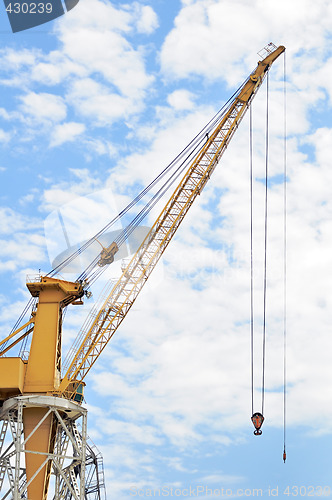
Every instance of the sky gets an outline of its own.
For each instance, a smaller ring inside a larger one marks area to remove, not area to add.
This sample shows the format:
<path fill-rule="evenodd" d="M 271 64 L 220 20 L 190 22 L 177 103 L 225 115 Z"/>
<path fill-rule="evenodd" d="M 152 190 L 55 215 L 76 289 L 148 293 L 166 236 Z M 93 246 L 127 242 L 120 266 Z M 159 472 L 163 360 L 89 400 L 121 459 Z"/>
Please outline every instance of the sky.
<path fill-rule="evenodd" d="M 331 275 L 332 214 L 330 152 L 332 141 L 332 4 L 327 0 L 279 0 L 149 0 L 125 1 L 81 0 L 74 9 L 54 21 L 25 31 L 12 33 L 4 5 L 0 3 L 0 274 L 0 317 L 2 337 L 7 336 L 29 298 L 25 276 L 50 271 L 56 255 L 91 236 L 119 212 L 187 145 L 254 69 L 260 57 L 256 53 L 270 42 L 287 47 L 269 73 L 269 168 L 267 258 L 265 393 L 263 435 L 255 437 L 251 421 L 250 332 L 250 245 L 249 116 L 243 120 L 207 186 L 196 201 L 135 304 L 86 379 L 85 405 L 89 412 L 87 433 L 103 454 L 108 498 L 119 499 L 161 497 L 237 498 L 242 497 L 329 497 L 332 490 L 331 312 L 332 308 Z M 266 82 L 252 104 L 254 184 L 253 188 L 255 372 L 254 411 L 261 409 L 264 230 L 264 183 L 266 128 Z M 283 443 L 284 276 L 283 271 L 284 68 L 286 69 L 287 179 L 287 347 L 286 464 L 282 461 Z M 83 307 L 68 312 L 64 325 L 64 350 L 68 350 L 105 281 L 119 276 L 121 261 L 112 264 Z M 72 280 L 76 270 L 69 269 L 61 277 Z M 157 213 L 153 211 L 144 225 L 151 226 Z"/>

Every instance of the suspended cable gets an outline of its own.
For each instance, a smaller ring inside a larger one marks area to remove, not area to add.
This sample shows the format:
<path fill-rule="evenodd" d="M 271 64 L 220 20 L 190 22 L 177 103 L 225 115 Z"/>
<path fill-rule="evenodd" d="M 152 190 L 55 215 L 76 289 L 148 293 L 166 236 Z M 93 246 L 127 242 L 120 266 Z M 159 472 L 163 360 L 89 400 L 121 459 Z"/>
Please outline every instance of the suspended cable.
<path fill-rule="evenodd" d="M 269 75 L 267 72 L 266 79 L 266 115 L 265 148 L 265 192 L 264 215 L 264 250 L 263 279 L 263 318 L 262 353 L 262 374 L 261 397 L 261 412 L 254 412 L 254 300 L 253 245 L 253 168 L 252 164 L 253 160 L 252 143 L 252 118 L 250 114 L 250 220 L 251 218 L 250 227 L 250 269 L 250 297 L 251 307 L 250 315 L 251 357 L 251 388 L 252 410 L 252 415 L 251 419 L 255 428 L 254 435 L 262 435 L 261 427 L 264 421 L 265 376 L 266 340 L 266 322 L 267 276 L 267 243 L 268 221 L 268 180 L 269 146 Z"/>
<path fill-rule="evenodd" d="M 286 371 L 287 327 L 287 128 L 286 115 L 287 117 L 286 108 L 287 99 L 286 90 L 286 52 L 284 52 L 284 149 L 284 164 L 283 193 L 284 197 L 283 202 L 283 260 L 284 267 L 283 272 L 283 293 L 284 291 L 283 300 L 283 357 L 284 355 L 283 364 L 283 378 L 284 376 L 283 385 L 283 436 L 284 440 L 283 455 L 283 461 L 286 462 L 286 394 L 287 384 Z"/>
<path fill-rule="evenodd" d="M 262 416 L 264 413 L 265 382 L 265 366 L 266 344 L 266 306 L 267 284 L 267 241 L 268 219 L 268 166 L 269 144 L 269 75 L 267 75 L 266 94 L 266 123 L 265 166 L 265 216 L 264 239 L 264 272 L 263 295 L 263 339 L 262 362 Z"/>
<path fill-rule="evenodd" d="M 252 108 L 250 105 L 249 116 L 249 141 L 250 163 L 250 327 L 251 349 L 251 414 L 254 415 L 254 302 L 253 283 L 254 279 L 253 268 L 253 145 L 252 122 Z"/>
<path fill-rule="evenodd" d="M 265 381 L 266 352 L 267 296 L 267 264 L 268 208 L 269 160 L 269 76 L 267 73 L 266 94 L 266 126 L 265 149 L 265 197 L 264 230 L 264 252 L 263 305 L 263 327 L 262 360 L 261 414 L 260 412 L 253 413 L 254 409 L 254 293 L 253 222 L 253 163 L 252 114 L 250 109 L 250 120 L 249 124 L 250 134 L 249 144 L 250 158 L 250 326 L 251 348 L 251 393 L 252 421 L 255 427 L 254 435 L 259 435 L 263 432 L 260 429 L 264 419 Z M 284 66 L 283 87 L 284 101 L 283 106 L 284 110 L 283 139 L 283 461 L 286 462 L 286 419 L 287 371 L 287 298 L 287 120 L 286 105 L 287 107 L 286 90 L 286 55 L 284 52 Z"/>

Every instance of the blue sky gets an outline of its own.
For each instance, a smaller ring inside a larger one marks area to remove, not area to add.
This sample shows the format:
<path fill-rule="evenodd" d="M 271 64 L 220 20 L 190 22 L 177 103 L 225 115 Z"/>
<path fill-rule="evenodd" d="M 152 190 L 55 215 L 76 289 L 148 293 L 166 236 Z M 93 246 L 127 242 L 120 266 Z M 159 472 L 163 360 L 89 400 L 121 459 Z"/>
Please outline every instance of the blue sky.
<path fill-rule="evenodd" d="M 269 191 L 266 394 L 263 436 L 255 438 L 251 422 L 249 296 L 249 190 L 248 119 L 244 120 L 211 180 L 185 220 L 129 315 L 87 378 L 86 403 L 89 410 L 89 435 L 103 453 L 108 497 L 119 500 L 162 495 L 185 497 L 199 486 L 200 498 L 221 498 L 222 487 L 226 496 L 254 496 L 254 488 L 262 498 L 296 496 L 325 496 L 332 487 L 330 466 L 332 445 L 331 400 L 331 268 L 332 220 L 330 151 L 331 145 L 332 7 L 329 1 L 213 0 L 145 0 L 133 2 L 82 0 L 73 10 L 56 21 L 13 35 L 2 3 L 0 7 L 0 186 L 0 273 L 0 319 L 3 336 L 8 334 L 28 299 L 25 275 L 50 270 L 53 258 L 66 246 L 56 214 L 61 210 L 71 243 L 89 237 L 116 214 L 175 157 L 241 84 L 258 62 L 257 52 L 269 42 L 286 46 L 287 76 L 288 238 L 287 311 L 288 337 L 287 462 L 283 465 L 282 392 L 283 357 L 282 220 L 282 184 L 272 184 Z M 254 143 L 255 314 L 257 347 L 261 342 L 264 190 L 261 180 L 264 172 L 265 86 L 253 101 Z M 281 56 L 270 71 L 270 174 L 278 179 L 283 169 L 283 60 Z M 64 347 L 68 349 L 94 300 L 68 314 L 64 327 Z M 261 360 L 258 352 L 255 358 L 258 411 Z M 121 272 L 118 262 L 107 271 L 113 279 Z M 155 211 L 145 223 L 152 224 Z"/>

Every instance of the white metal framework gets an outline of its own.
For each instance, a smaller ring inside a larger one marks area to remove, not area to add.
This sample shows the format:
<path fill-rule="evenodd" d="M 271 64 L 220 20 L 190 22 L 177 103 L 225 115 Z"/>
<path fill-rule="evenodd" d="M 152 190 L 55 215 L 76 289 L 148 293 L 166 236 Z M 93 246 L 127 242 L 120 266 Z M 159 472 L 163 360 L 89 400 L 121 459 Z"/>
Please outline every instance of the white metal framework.
<path fill-rule="evenodd" d="M 27 488 L 45 465 L 49 474 L 55 475 L 54 486 L 54 496 L 56 500 L 68 499 L 79 500 L 85 498 L 86 435 L 87 421 L 87 410 L 76 403 L 60 398 L 48 396 L 22 396 L 9 399 L 4 404 L 0 412 L 0 490 L 2 494 L 2 499 L 18 500 L 27 498 Z M 24 455 L 30 452 L 25 448 L 30 438 L 51 414 L 54 422 L 54 453 L 43 453 L 43 463 L 27 483 L 26 479 Z M 30 408 L 34 406 L 42 407 L 47 410 L 45 414 L 28 436 L 24 436 L 23 429 L 23 412 L 25 408 Z M 81 424 L 79 432 L 77 423 Z"/>

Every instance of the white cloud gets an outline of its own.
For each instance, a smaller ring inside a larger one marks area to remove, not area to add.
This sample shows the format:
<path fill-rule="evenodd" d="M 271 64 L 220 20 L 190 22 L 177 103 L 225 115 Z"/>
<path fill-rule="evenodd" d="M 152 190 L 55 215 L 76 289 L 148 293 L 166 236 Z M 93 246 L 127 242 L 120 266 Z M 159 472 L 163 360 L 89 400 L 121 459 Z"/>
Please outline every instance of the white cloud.
<path fill-rule="evenodd" d="M 76 7 L 74 16 L 70 15 L 58 20 L 56 26 L 56 31 L 60 32 L 67 31 L 76 31 L 87 27 L 93 30 L 111 31 L 115 30 L 119 32 L 128 32 L 131 30 L 132 16 L 129 9 L 116 8 L 112 3 L 98 0 L 90 0 Z"/>
<path fill-rule="evenodd" d="M 66 55 L 73 63 L 78 64 L 87 69 L 89 74 L 97 73 L 103 76 L 106 81 L 115 86 L 120 93 L 135 99 L 142 98 L 142 92 L 151 85 L 153 78 L 146 73 L 144 65 L 144 54 L 140 48 L 136 49 L 127 40 L 124 35 L 129 32 L 137 19 L 134 14 L 137 8 L 136 4 L 132 6 L 133 11 L 116 9 L 111 4 L 96 0 L 91 0 L 82 5 L 75 16 L 70 16 L 63 22 L 59 22 L 57 26 L 57 33 Z M 142 8 L 140 12 L 151 17 L 151 8 L 146 9 Z M 146 20 L 141 22 L 146 25 Z"/>
<path fill-rule="evenodd" d="M 84 124 L 75 122 L 69 122 L 61 124 L 54 127 L 52 134 L 50 142 L 50 146 L 52 147 L 61 145 L 65 143 L 74 141 L 84 132 L 86 128 Z"/>
<path fill-rule="evenodd" d="M 110 92 L 108 87 L 97 82 L 90 78 L 79 80 L 74 82 L 67 94 L 67 100 L 76 111 L 76 113 L 82 117 L 88 118 L 93 121 L 92 123 L 96 125 L 110 125 L 115 121 L 122 117 L 123 118 L 128 116 L 134 112 L 138 112 L 141 108 L 142 104 L 139 99 L 136 103 L 132 99 L 114 92 Z"/>
<path fill-rule="evenodd" d="M 121 422 L 117 420 L 112 419 L 102 418 L 100 422 L 103 428 L 106 430 L 106 434 L 113 437 L 115 434 L 119 437 L 122 437 L 123 442 L 135 443 L 143 443 L 147 445 L 160 445 L 162 441 L 158 436 L 155 426 L 129 424 L 125 422 Z"/>
<path fill-rule="evenodd" d="M 72 77 L 83 77 L 87 75 L 88 69 L 72 60 L 61 50 L 57 50 L 40 55 L 36 63 L 29 69 L 31 70 L 30 77 L 33 82 L 35 82 L 46 85 L 57 85 Z"/>
<path fill-rule="evenodd" d="M 116 157 L 118 152 L 115 146 L 113 146 L 111 142 L 98 139 L 88 138 L 90 139 L 85 139 L 84 142 L 88 150 L 87 154 L 86 155 L 87 160 L 90 161 L 91 157 L 89 153 L 91 150 L 92 154 L 94 152 L 101 156 L 103 155 L 107 155 L 112 158 L 112 157 Z"/>
<path fill-rule="evenodd" d="M 105 186 L 101 182 L 98 177 L 94 176 L 92 172 L 85 168 L 79 168 L 75 169 L 70 169 L 70 174 L 74 180 L 68 181 L 63 181 L 57 184 L 51 183 L 50 187 L 44 190 L 39 209 L 48 213 L 49 213 L 70 202 L 76 197 L 88 195 Z"/>
<path fill-rule="evenodd" d="M 25 229 L 36 229 L 40 226 L 40 222 L 30 217 L 22 215 L 7 207 L 0 207 L 0 234 L 10 234 L 14 233 L 19 232 Z"/>
<path fill-rule="evenodd" d="M 9 112 L 5 109 L 4 108 L 0 108 L 0 117 L 4 119 L 5 120 L 9 120 L 16 119 L 19 115 L 19 113 L 15 112 Z"/>
<path fill-rule="evenodd" d="M 173 160 L 208 121 L 213 113 L 213 108 L 201 107 L 194 108 L 191 113 L 184 116 L 177 117 L 177 110 L 169 107 L 164 107 L 160 106 L 155 109 L 156 119 L 152 124 L 147 133 L 143 124 L 143 129 L 140 129 L 140 140 L 145 139 L 146 144 L 143 150 L 139 150 L 134 152 L 128 156 L 124 156 L 118 161 L 117 168 L 108 181 L 114 186 L 121 191 L 128 187 L 138 183 L 145 186 L 153 180 L 157 173 L 161 172 L 169 162 Z M 134 137 L 136 137 L 136 129 Z"/>
<path fill-rule="evenodd" d="M 64 49 L 70 58 L 75 62 L 80 64 L 89 69 L 89 74 L 97 73 L 103 76 L 107 83 L 114 85 L 121 94 L 135 98 L 141 97 L 141 93 L 152 83 L 153 79 L 145 73 L 143 59 L 139 52 L 133 49 L 123 36 L 116 32 L 86 29 L 80 28 L 80 30 L 68 31 L 63 31 L 60 36 Z"/>
<path fill-rule="evenodd" d="M 20 199 L 19 203 L 21 204 L 19 205 L 23 205 L 23 206 L 33 202 L 36 198 L 36 193 L 28 193 Z"/>
<path fill-rule="evenodd" d="M 39 267 L 40 263 L 44 261 L 45 257 L 45 241 L 43 237 L 35 234 L 28 235 L 16 232 L 11 239 L 1 240 L 0 249 L 0 257 L 2 261 L 2 270 L 6 270 L 6 260 L 10 263 L 15 262 L 15 269 L 18 269 L 21 265 L 25 266 L 32 263 Z M 13 259 L 13 255 L 15 255 L 15 259 Z"/>
<path fill-rule="evenodd" d="M 9 142 L 11 138 L 11 134 L 9 132 L 5 132 L 4 130 L 0 128 L 0 142 L 4 143 L 8 143 Z"/>
<path fill-rule="evenodd" d="M 252 64 L 248 55 L 257 53 L 257 47 L 262 48 L 271 40 L 275 43 L 284 45 L 289 48 L 288 66 L 291 71 L 293 53 L 300 51 L 310 51 L 317 50 L 316 58 L 323 59 L 320 48 L 326 36 L 331 30 L 331 11 L 327 2 L 321 1 L 313 4 L 306 0 L 302 2 L 298 0 L 294 1 L 290 7 L 286 0 L 276 3 L 271 0 L 265 1 L 262 9 L 260 1 L 236 0 L 199 0 L 195 2 L 186 2 L 177 16 L 173 30 L 167 36 L 161 52 L 161 65 L 166 78 L 182 78 L 192 75 L 200 75 L 207 80 L 223 78 L 228 84 L 234 85 L 243 79 Z M 234 38 L 234 26 L 242 36 Z M 303 37 L 303 32 L 310 33 L 310 37 Z"/>
<path fill-rule="evenodd" d="M 330 157 L 330 152 L 332 137 L 332 130 L 327 127 L 323 127 L 315 130 L 315 132 L 304 139 L 306 143 L 311 144 L 315 149 L 315 158 L 318 166 L 326 168 L 329 167 Z M 325 185 L 327 189 L 325 182 L 321 183 Z M 321 189 L 325 187 L 322 184 Z M 325 196 L 328 194 L 325 190 Z M 324 170 L 325 174 L 327 172 Z"/>
<path fill-rule="evenodd" d="M 21 97 L 22 104 L 20 109 L 28 116 L 38 123 L 41 122 L 58 122 L 66 118 L 67 110 L 65 103 L 62 97 L 53 94 L 30 92 Z"/>
<path fill-rule="evenodd" d="M 154 77 L 146 71 L 145 50 L 143 43 L 137 48 L 126 36 L 138 30 L 143 34 L 151 34 L 157 26 L 157 18 L 153 8 L 136 3 L 119 8 L 101 0 L 90 0 L 75 8 L 75 16 L 67 15 L 54 24 L 57 38 L 57 47 L 49 52 L 32 49 L 1 51 L 0 56 L 3 63 L 4 75 L 8 72 L 8 78 L 1 80 L 3 84 L 15 86 L 26 93 L 19 97 L 22 103 L 20 109 L 26 116 L 8 109 L 2 111 L 2 116 L 6 119 L 12 119 L 24 122 L 25 128 L 20 138 L 35 136 L 36 130 L 28 130 L 25 126 L 47 121 L 53 123 L 63 121 L 69 112 L 74 113 L 70 121 L 77 122 L 76 116 L 88 118 L 90 128 L 94 125 L 108 125 L 120 119 L 126 119 L 141 111 L 147 96 L 146 92 L 153 85 Z M 35 87 L 37 83 L 49 86 L 64 85 L 63 97 L 45 92 L 36 92 Z"/>
<path fill-rule="evenodd" d="M 159 24 L 157 15 L 151 6 L 147 5 L 142 5 L 138 3 L 135 3 L 136 12 L 134 15 L 138 21 L 136 21 L 137 31 L 140 33 L 150 34 L 159 27 Z"/>
<path fill-rule="evenodd" d="M 29 50 L 29 49 L 16 50 L 12 48 L 8 47 L 8 48 L 0 50 L 0 57 L 5 70 L 9 70 L 12 72 L 22 71 L 22 68 L 34 65 L 41 53 L 41 51 L 36 49 Z"/>
<path fill-rule="evenodd" d="M 178 110 L 184 110 L 193 109 L 194 105 L 193 101 L 195 97 L 191 92 L 185 89 L 178 89 L 173 92 L 169 95 L 167 99 L 170 106 Z"/>

